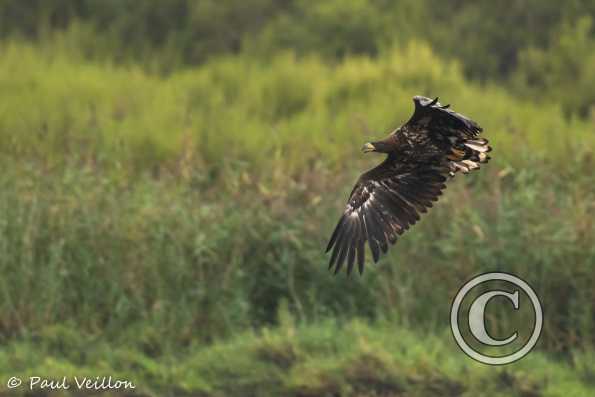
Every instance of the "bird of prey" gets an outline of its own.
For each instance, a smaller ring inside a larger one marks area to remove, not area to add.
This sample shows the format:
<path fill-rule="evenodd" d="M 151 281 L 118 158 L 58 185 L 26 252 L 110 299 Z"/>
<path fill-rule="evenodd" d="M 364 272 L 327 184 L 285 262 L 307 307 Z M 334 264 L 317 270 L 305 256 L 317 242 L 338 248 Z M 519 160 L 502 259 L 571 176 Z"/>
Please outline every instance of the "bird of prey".
<path fill-rule="evenodd" d="M 438 98 L 432 99 L 416 95 L 413 99 L 415 106 L 414 113 L 407 123 L 396 129 L 383 140 L 367 143 L 362 148 L 363 152 L 377 152 L 388 154 L 381 164 L 361 175 L 351 193 L 345 209 L 329 241 L 326 252 L 332 251 L 329 267 L 338 273 L 346 262 L 348 275 L 357 261 L 359 272 L 363 273 L 365 257 L 365 246 L 367 241 L 375 263 L 379 260 L 380 252 L 386 253 L 390 244 L 394 244 L 400 235 L 419 220 L 419 213 L 425 213 L 440 196 L 447 180 L 458 172 L 466 173 L 479 168 L 479 163 L 486 163 L 490 158 L 487 153 L 492 150 L 486 139 L 478 137 L 482 129 L 476 122 L 450 109 L 448 105 L 443 106 L 438 102 Z"/>

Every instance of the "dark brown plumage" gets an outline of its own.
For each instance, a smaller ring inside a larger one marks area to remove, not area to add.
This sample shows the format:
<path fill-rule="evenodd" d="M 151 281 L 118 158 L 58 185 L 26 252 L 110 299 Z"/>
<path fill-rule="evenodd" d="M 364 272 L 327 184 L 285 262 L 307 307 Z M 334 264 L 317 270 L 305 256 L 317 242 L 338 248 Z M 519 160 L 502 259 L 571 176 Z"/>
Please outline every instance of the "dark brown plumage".
<path fill-rule="evenodd" d="M 369 245 L 374 261 L 378 261 L 381 252 L 386 253 L 390 244 L 394 244 L 400 235 L 419 220 L 420 213 L 425 213 L 440 196 L 448 177 L 459 171 L 465 173 L 478 168 L 480 163 L 486 163 L 489 159 L 488 153 L 491 149 L 486 139 L 478 138 L 482 129 L 476 122 L 440 104 L 437 98 L 433 100 L 422 96 L 414 96 L 415 110 L 410 120 L 383 140 L 365 144 L 363 148 L 364 152 L 372 151 L 386 153 L 387 157 L 381 164 L 361 175 L 352 191 L 345 209 L 328 243 L 327 252 L 332 249 L 329 265 L 337 274 L 345 263 L 349 274 L 357 261 L 359 272 L 363 273 L 365 258 L 365 244 Z"/>

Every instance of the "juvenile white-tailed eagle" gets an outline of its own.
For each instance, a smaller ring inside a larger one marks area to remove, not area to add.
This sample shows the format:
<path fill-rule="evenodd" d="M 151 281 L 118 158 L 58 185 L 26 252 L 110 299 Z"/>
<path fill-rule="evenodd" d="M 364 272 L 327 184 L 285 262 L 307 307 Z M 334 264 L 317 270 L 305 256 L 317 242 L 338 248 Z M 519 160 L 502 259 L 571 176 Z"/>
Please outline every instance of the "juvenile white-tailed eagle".
<path fill-rule="evenodd" d="M 386 159 L 379 165 L 361 175 L 352 191 L 345 209 L 330 239 L 326 252 L 332 250 L 329 266 L 337 273 L 347 262 L 347 273 L 351 272 L 357 259 L 359 272 L 363 273 L 365 257 L 365 245 L 367 241 L 375 261 L 379 261 L 380 251 L 386 254 L 389 244 L 394 244 L 400 235 L 419 220 L 419 213 L 424 213 L 441 194 L 448 177 L 459 171 L 465 173 L 480 168 L 479 163 L 486 163 L 490 158 L 487 154 L 491 149 L 487 140 L 478 137 L 482 129 L 476 122 L 440 104 L 437 98 L 433 100 L 422 96 L 414 96 L 415 111 L 409 121 L 395 130 L 386 139 L 364 144 L 363 152 L 378 152 L 387 154 Z"/>

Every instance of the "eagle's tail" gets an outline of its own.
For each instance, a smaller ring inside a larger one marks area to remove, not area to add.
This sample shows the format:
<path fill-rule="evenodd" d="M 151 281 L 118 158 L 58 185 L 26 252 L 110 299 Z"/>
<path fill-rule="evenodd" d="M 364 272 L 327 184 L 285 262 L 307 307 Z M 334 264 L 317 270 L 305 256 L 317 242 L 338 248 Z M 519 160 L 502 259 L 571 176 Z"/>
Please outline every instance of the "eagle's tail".
<path fill-rule="evenodd" d="M 466 173 L 479 168 L 481 163 L 487 163 L 491 157 L 487 154 L 493 149 L 488 144 L 488 140 L 484 138 L 475 138 L 471 139 L 458 140 L 458 141 L 452 143 L 451 152 L 447 157 L 450 165 L 450 175 L 453 176 L 458 171 Z"/>

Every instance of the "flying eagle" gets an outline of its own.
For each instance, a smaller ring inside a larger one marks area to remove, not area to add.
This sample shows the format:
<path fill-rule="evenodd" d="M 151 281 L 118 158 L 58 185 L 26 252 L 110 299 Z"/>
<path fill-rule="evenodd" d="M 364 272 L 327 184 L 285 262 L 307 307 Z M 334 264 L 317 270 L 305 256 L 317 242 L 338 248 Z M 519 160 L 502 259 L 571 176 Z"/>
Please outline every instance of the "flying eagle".
<path fill-rule="evenodd" d="M 491 150 L 487 140 L 478 137 L 482 129 L 476 122 L 440 104 L 437 98 L 433 100 L 422 96 L 414 96 L 415 111 L 409 121 L 395 130 L 386 139 L 364 144 L 362 151 L 387 153 L 385 160 L 379 165 L 361 175 L 351 193 L 345 209 L 329 241 L 326 252 L 332 251 L 328 269 L 334 268 L 335 274 L 347 263 L 347 274 L 351 273 L 357 257 L 359 273 L 363 273 L 365 257 L 365 245 L 368 241 L 374 262 L 378 261 L 381 251 L 386 254 L 389 244 L 394 244 L 399 236 L 419 220 L 419 213 L 425 213 L 441 195 L 448 177 L 453 177 L 458 170 L 464 173 L 480 168 L 479 163 L 486 163 L 490 158 L 487 153 Z"/>

